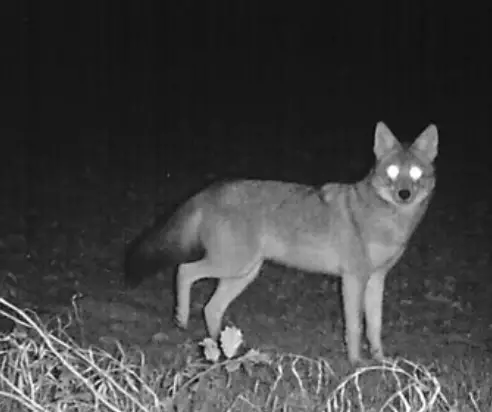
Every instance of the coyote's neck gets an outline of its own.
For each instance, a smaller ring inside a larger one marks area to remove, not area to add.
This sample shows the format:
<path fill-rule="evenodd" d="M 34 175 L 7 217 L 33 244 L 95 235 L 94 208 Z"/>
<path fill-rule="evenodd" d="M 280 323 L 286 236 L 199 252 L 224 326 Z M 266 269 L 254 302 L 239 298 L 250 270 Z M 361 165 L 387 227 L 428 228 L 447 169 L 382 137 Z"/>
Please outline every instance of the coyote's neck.
<path fill-rule="evenodd" d="M 425 198 L 419 202 L 408 205 L 400 205 L 389 202 L 381 197 L 377 191 L 369 181 L 362 181 L 355 185 L 351 192 L 350 199 L 351 203 L 358 205 L 358 207 L 350 208 L 357 217 L 357 221 L 362 222 L 364 235 L 381 243 L 387 245 L 400 245 L 406 242 L 420 222 L 428 206 L 430 198 L 430 194 Z M 360 207 L 361 203 L 364 207 Z"/>

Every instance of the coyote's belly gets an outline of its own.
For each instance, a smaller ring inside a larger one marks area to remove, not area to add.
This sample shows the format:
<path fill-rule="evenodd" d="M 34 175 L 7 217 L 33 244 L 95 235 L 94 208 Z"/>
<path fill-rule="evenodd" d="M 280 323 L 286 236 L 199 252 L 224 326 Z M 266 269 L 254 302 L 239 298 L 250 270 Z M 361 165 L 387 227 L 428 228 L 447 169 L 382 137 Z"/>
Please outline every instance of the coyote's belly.
<path fill-rule="evenodd" d="M 266 260 L 270 260 L 284 265 L 311 272 L 319 272 L 335 274 L 339 274 L 341 265 L 341 255 L 335 246 L 330 241 L 329 237 L 320 237 L 304 238 L 294 243 L 288 242 L 283 239 L 272 236 L 264 237 L 263 248 L 264 256 Z"/>

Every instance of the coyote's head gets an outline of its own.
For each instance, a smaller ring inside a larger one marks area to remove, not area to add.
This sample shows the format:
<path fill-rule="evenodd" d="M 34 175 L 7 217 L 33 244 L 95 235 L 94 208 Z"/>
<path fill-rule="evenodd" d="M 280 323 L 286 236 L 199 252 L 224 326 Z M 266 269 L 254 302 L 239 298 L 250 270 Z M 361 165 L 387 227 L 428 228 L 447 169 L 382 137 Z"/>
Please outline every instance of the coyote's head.
<path fill-rule="evenodd" d="M 425 129 L 410 146 L 405 146 L 400 143 L 389 129 L 383 122 L 379 122 L 376 127 L 375 134 L 374 151 L 377 161 L 372 178 L 372 183 L 381 197 L 385 200 L 397 206 L 413 205 L 421 202 L 431 194 L 435 184 L 435 179 L 433 161 L 437 155 L 438 141 L 438 132 L 436 126 L 432 124 Z"/>

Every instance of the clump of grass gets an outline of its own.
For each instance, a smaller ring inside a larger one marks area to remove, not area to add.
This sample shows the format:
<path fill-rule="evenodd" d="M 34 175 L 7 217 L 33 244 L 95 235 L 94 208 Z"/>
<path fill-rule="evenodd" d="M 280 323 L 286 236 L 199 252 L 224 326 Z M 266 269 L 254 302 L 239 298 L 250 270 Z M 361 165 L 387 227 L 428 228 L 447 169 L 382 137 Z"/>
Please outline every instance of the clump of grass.
<path fill-rule="evenodd" d="M 114 411 L 161 410 L 170 400 L 166 397 L 160 398 L 146 380 L 147 373 L 144 354 L 138 353 L 127 355 L 120 344 L 116 342 L 114 354 L 96 347 L 83 348 L 72 339 L 66 331 L 71 324 L 71 318 L 64 325 L 59 317 L 55 326 L 50 328 L 43 324 L 35 313 L 22 310 L 3 299 L 0 299 L 1 308 L 0 313 L 14 321 L 16 326 L 13 332 L 2 337 L 0 355 L 0 407 L 13 411 Z"/>

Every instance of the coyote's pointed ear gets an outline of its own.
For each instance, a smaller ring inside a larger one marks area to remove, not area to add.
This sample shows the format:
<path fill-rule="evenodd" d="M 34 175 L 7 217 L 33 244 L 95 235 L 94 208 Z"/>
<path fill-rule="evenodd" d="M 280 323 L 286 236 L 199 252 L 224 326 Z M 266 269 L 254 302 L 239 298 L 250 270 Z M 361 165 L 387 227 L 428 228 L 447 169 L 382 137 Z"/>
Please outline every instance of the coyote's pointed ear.
<path fill-rule="evenodd" d="M 384 122 L 378 122 L 376 126 L 375 132 L 374 151 L 376 158 L 381 158 L 382 156 L 400 146 L 399 142 Z"/>
<path fill-rule="evenodd" d="M 412 148 L 422 153 L 431 161 L 433 161 L 437 155 L 438 149 L 438 132 L 437 128 L 434 124 L 430 124 L 418 137 L 412 145 Z"/>

